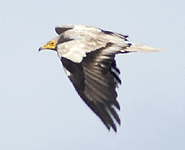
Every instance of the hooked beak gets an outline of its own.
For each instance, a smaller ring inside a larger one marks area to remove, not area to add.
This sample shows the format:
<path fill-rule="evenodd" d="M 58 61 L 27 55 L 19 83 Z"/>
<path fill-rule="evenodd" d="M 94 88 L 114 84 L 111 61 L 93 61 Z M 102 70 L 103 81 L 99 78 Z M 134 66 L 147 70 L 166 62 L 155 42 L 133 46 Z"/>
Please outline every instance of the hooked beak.
<path fill-rule="evenodd" d="M 50 41 L 48 42 L 46 42 L 48 43 L 38 49 L 38 51 L 45 50 L 52 50 L 57 51 L 57 42 L 60 37 L 61 36 L 58 36 L 56 37 Z"/>
<path fill-rule="evenodd" d="M 43 50 L 43 47 L 41 47 L 37 50 L 39 51 Z"/>
<path fill-rule="evenodd" d="M 56 51 L 56 47 L 57 43 L 55 41 L 51 41 L 49 42 L 45 45 L 39 48 L 38 51 L 45 50 L 52 50 Z"/>

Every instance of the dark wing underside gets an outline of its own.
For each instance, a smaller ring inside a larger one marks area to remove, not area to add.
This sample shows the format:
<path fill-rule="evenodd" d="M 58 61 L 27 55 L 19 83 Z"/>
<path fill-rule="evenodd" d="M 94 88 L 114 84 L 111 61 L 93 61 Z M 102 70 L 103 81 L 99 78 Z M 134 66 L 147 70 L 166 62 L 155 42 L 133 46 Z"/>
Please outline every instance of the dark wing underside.
<path fill-rule="evenodd" d="M 120 125 L 120 119 L 118 115 L 115 110 L 115 107 L 120 110 L 120 107 L 116 99 L 117 95 L 116 90 L 117 84 L 120 83 L 121 85 L 121 81 L 118 76 L 120 72 L 118 68 L 116 67 L 116 63 L 114 59 L 115 55 L 114 53 L 110 54 L 105 53 L 103 52 L 107 49 L 105 47 L 92 52 L 88 53 L 81 63 L 75 63 L 69 60 L 70 59 L 63 58 L 61 59 L 64 66 L 71 74 L 69 77 L 79 95 L 90 108 L 97 114 L 108 129 L 110 130 L 111 126 L 116 132 L 117 130 L 115 123 L 115 119 Z"/>

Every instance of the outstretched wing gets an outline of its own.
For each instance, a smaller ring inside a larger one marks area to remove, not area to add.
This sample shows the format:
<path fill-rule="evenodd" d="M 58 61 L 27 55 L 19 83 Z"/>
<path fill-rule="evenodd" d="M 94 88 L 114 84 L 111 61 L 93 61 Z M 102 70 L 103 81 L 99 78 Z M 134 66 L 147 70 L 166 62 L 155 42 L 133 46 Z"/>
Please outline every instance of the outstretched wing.
<path fill-rule="evenodd" d="M 116 67 L 116 63 L 114 59 L 115 55 L 115 51 L 113 54 L 109 49 L 111 46 L 111 44 L 108 44 L 104 47 L 88 53 L 86 55 L 80 63 L 76 63 L 66 58 L 62 57 L 61 60 L 65 69 L 70 72 L 69 77 L 75 88 L 78 93 L 83 100 L 96 114 L 102 121 L 109 130 L 110 130 L 111 126 L 116 132 L 117 130 L 115 123 L 115 119 L 120 125 L 120 119 L 117 113 L 116 112 L 115 107 L 120 110 L 120 107 L 116 99 L 117 97 L 116 88 L 118 83 L 122 84 L 121 83 L 121 81 L 118 76 L 120 73 L 119 69 Z"/>
<path fill-rule="evenodd" d="M 84 101 L 99 117 L 109 130 L 112 126 L 115 132 L 117 129 L 115 123 L 116 120 L 120 125 L 120 119 L 114 108 L 121 109 L 116 99 L 117 97 L 116 88 L 119 82 L 121 85 L 121 81 L 119 77 L 120 72 L 116 65 L 114 58 L 116 53 L 125 53 L 141 51 L 142 52 L 149 52 L 162 51 L 162 50 L 145 46 L 145 45 L 134 44 L 127 42 L 128 36 L 94 27 L 90 26 L 76 25 L 67 25 L 63 26 L 54 28 L 59 36 L 49 42 L 44 46 L 39 49 L 39 51 L 43 49 L 48 49 L 57 51 L 58 55 L 62 62 L 66 72 L 74 86 L 76 90 L 80 96 Z"/>

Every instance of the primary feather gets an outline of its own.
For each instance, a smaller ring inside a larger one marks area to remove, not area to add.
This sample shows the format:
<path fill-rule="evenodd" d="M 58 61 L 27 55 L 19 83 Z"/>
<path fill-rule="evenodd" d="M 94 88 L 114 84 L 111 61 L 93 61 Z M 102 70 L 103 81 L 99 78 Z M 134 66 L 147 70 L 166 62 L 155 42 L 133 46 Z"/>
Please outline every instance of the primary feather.
<path fill-rule="evenodd" d="M 58 35 L 57 37 L 50 41 L 44 46 L 38 50 L 48 49 L 57 51 L 58 55 L 61 60 L 65 70 L 69 78 L 73 84 L 76 90 L 82 99 L 101 120 L 110 131 L 111 126 L 116 133 L 117 129 L 115 122 L 116 123 L 121 124 L 120 119 L 115 109 L 121 110 L 118 101 L 116 100 L 117 96 L 116 88 L 121 82 L 119 76 L 120 72 L 117 67 L 115 59 L 115 55 L 119 53 L 125 53 L 141 51 L 142 52 L 151 52 L 162 51 L 162 50 L 149 47 L 148 46 L 130 43 L 127 41 L 128 36 L 109 31 L 106 31 L 92 26 L 74 25 L 71 26 L 67 25 L 66 26 L 56 27 L 55 29 Z"/>

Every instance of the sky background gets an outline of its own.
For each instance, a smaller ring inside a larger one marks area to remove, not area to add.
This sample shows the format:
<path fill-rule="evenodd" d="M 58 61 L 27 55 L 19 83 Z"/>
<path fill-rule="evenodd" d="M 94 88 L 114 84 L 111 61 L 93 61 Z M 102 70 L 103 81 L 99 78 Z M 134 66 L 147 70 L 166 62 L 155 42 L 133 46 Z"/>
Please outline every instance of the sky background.
<path fill-rule="evenodd" d="M 8 0 L 1 1 L 0 16 L 0 129 L 0 150 L 76 150 L 81 149 L 96 150 L 111 150 L 115 149 L 124 150 L 185 150 L 185 144 L 185 46 L 184 48 L 185 40 L 185 0 L 138 0 L 116 0 L 112 1 L 102 0 L 54 0 L 50 1 L 46 0 L 34 0 L 30 1 L 20 0 Z M 135 53 L 116 56 L 118 66 L 121 71 L 122 84 L 118 90 L 118 100 L 121 106 L 121 110 L 119 114 L 123 124 L 119 128 L 116 134 L 112 129 L 110 133 L 96 115 L 85 105 L 76 92 L 67 77 L 64 71 L 56 53 L 52 51 L 46 51 L 38 52 L 38 48 L 42 46 L 57 35 L 54 30 L 55 27 L 64 24 L 75 24 L 92 25 L 107 30 L 129 35 L 129 40 L 133 42 L 146 44 L 153 47 L 165 49 L 165 52 L 155 53 Z"/>

